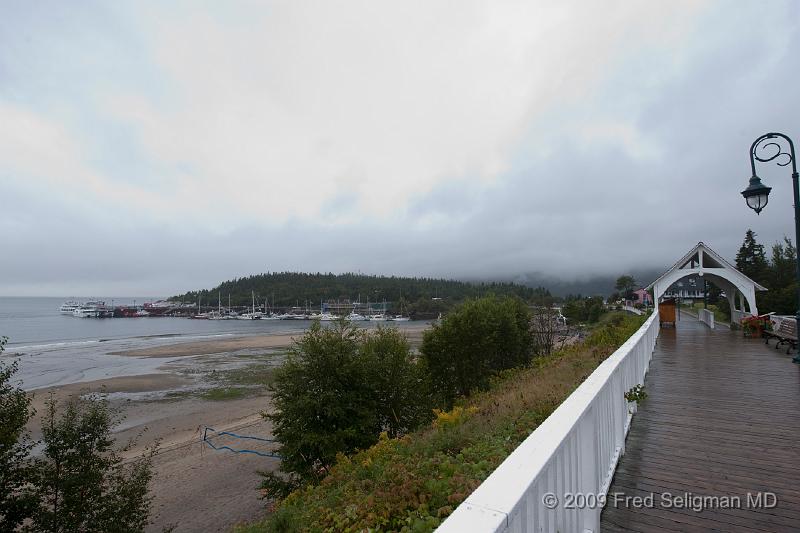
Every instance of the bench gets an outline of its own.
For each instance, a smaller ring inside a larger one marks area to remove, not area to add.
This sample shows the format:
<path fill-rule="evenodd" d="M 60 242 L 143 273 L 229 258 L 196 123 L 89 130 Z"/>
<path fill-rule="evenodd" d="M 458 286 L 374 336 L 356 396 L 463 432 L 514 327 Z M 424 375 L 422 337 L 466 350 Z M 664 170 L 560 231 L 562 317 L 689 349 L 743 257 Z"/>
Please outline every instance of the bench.
<path fill-rule="evenodd" d="M 775 346 L 776 350 L 784 343 L 789 344 L 786 353 L 788 354 L 791 349 L 797 349 L 798 342 L 797 331 L 797 324 L 796 319 L 783 319 L 776 330 L 772 331 L 764 331 L 766 342 L 768 345 L 771 338 L 775 338 L 779 340 Z"/>

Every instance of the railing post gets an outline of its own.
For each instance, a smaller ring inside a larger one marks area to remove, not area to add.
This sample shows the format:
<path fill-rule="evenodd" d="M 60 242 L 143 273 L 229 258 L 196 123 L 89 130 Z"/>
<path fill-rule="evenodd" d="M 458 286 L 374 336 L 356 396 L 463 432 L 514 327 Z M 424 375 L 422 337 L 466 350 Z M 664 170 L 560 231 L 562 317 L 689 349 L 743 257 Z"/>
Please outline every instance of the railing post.
<path fill-rule="evenodd" d="M 585 412 L 578 426 L 578 439 L 580 451 L 579 456 L 579 470 L 580 474 L 579 493 L 585 496 L 597 494 L 600 486 L 598 463 L 598 437 L 596 421 L 596 410 L 594 406 Z M 599 533 L 599 522 L 600 510 L 587 506 L 579 511 L 579 523 L 580 531 L 587 533 Z M 561 499 L 564 495 L 558 495 Z"/>

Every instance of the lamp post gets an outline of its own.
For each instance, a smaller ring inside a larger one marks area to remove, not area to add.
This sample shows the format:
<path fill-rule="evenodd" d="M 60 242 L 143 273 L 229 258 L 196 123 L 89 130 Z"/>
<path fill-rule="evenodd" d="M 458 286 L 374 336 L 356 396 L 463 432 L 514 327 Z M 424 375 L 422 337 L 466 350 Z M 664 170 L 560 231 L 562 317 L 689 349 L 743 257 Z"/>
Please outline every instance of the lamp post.
<path fill-rule="evenodd" d="M 764 162 L 776 161 L 777 166 L 792 166 L 792 175 L 794 200 L 795 228 L 795 246 L 797 246 L 800 238 L 800 187 L 794 145 L 791 139 L 786 134 L 771 132 L 761 136 L 754 141 L 750 149 L 750 158 L 752 174 L 747 188 L 741 193 L 749 207 L 759 214 L 768 202 L 768 198 L 771 188 L 764 185 L 756 174 L 755 161 Z M 800 254 L 797 255 L 796 274 L 798 285 L 797 291 L 798 307 L 795 315 L 796 323 L 800 328 Z M 789 152 L 783 151 L 780 140 L 784 140 L 788 144 Z M 800 364 L 800 351 L 794 358 L 792 362 Z"/>

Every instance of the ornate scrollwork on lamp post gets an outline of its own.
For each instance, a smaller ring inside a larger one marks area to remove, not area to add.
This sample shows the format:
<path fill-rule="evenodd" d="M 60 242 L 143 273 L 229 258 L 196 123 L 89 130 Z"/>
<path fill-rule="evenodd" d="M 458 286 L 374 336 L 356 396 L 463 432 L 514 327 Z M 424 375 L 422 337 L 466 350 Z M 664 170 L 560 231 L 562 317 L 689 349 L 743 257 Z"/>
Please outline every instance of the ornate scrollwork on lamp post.
<path fill-rule="evenodd" d="M 795 221 L 795 246 L 798 246 L 798 239 L 800 239 L 800 186 L 797 181 L 799 177 L 796 165 L 796 158 L 793 141 L 786 135 L 781 133 L 771 132 L 761 136 L 754 141 L 750 149 L 750 158 L 752 174 L 747 188 L 741 192 L 748 206 L 758 214 L 766 207 L 771 189 L 762 183 L 756 172 L 756 161 L 764 163 L 774 161 L 779 166 L 785 166 L 792 165 L 792 175 L 794 199 Z M 795 316 L 798 326 L 800 326 L 800 254 L 798 254 L 796 268 L 798 309 Z M 800 352 L 793 358 L 793 362 L 800 364 Z M 788 144 L 788 152 L 784 151 L 781 140 Z"/>

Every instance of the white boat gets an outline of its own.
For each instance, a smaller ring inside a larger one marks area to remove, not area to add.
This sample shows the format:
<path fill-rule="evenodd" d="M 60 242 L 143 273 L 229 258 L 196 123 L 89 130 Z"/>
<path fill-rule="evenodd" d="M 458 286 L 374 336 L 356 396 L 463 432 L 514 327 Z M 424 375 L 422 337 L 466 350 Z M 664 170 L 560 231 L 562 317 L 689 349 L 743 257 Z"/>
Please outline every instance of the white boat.
<path fill-rule="evenodd" d="M 135 317 L 146 317 L 150 316 L 150 313 L 147 311 L 143 309 L 139 309 L 141 310 L 137 310 L 134 314 Z"/>
<path fill-rule="evenodd" d="M 393 319 L 386 313 L 386 301 L 384 300 L 383 304 L 383 308 L 381 313 L 373 313 L 369 315 L 368 320 L 371 321 L 388 321 Z"/>
<path fill-rule="evenodd" d="M 80 303 L 76 301 L 71 300 L 65 302 L 61 305 L 59 309 L 60 313 L 64 314 L 73 315 L 74 311 L 80 307 L 82 307 Z"/>
<path fill-rule="evenodd" d="M 222 313 L 221 304 L 221 293 L 218 293 L 218 311 L 212 311 L 207 314 L 207 320 L 225 320 L 228 318 Z"/>
<path fill-rule="evenodd" d="M 242 313 L 235 318 L 242 320 L 258 320 L 262 318 L 262 313 L 255 311 L 255 305 L 254 290 L 252 293 L 252 312 L 248 313 Z"/>
<path fill-rule="evenodd" d="M 345 318 L 350 321 L 364 321 L 368 320 L 366 316 L 360 314 L 353 311 Z"/>
<path fill-rule="evenodd" d="M 319 314 L 318 319 L 322 321 L 334 321 L 338 319 L 338 316 L 328 312 L 324 312 Z"/>
<path fill-rule="evenodd" d="M 410 321 L 410 319 L 409 317 L 405 317 L 401 315 L 397 315 L 393 318 L 388 319 L 394 321 Z"/>
<path fill-rule="evenodd" d="M 100 301 L 90 301 L 81 305 L 73 311 L 73 316 L 81 318 L 99 318 L 105 315 L 108 311 L 104 302 Z"/>

